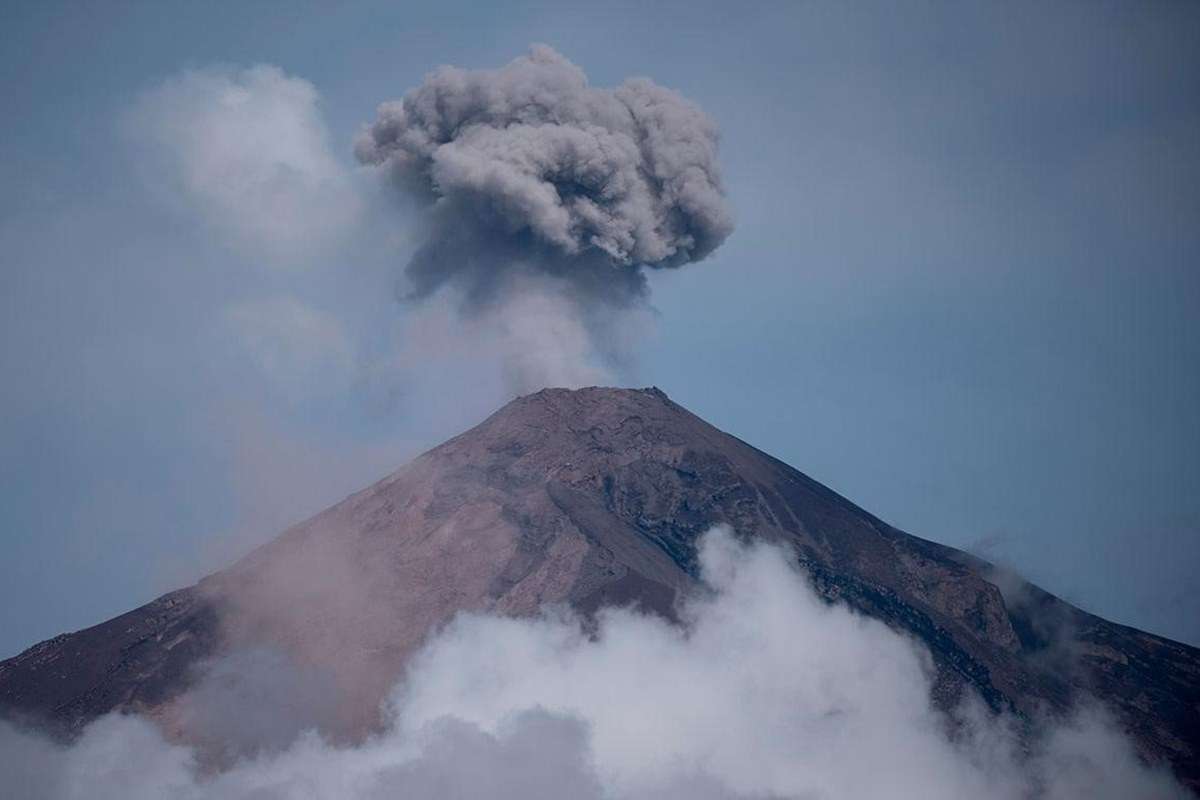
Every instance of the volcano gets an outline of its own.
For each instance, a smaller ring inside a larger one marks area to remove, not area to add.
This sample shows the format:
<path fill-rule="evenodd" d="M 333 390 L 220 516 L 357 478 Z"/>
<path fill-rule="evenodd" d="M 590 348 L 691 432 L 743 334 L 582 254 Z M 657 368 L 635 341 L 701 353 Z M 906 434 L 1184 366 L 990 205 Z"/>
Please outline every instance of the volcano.
<path fill-rule="evenodd" d="M 1095 617 L 968 554 L 899 531 L 793 468 L 702 421 L 655 389 L 548 389 L 514 400 L 476 427 L 419 456 L 391 475 L 281 534 L 227 569 L 90 629 L 54 637 L 0 664 L 0 711 L 68 738 L 92 720 L 113 711 L 147 715 L 178 737 L 188 738 L 187 692 L 225 655 L 265 646 L 321 673 L 335 702 L 313 713 L 316 722 L 336 736 L 359 737 L 379 724 L 379 704 L 421 642 L 460 611 L 472 610 L 527 616 L 550 604 L 568 604 L 587 616 L 605 605 L 633 605 L 673 620 L 679 599 L 697 588 L 697 540 L 714 525 L 727 525 L 740 539 L 783 543 L 823 598 L 846 604 L 925 644 L 935 664 L 934 701 L 948 709 L 972 692 L 994 710 L 1027 717 L 1047 709 L 1065 712 L 1083 694 L 1103 699 L 1151 762 L 1166 762 L 1191 788 L 1200 785 L 1200 650 Z"/>

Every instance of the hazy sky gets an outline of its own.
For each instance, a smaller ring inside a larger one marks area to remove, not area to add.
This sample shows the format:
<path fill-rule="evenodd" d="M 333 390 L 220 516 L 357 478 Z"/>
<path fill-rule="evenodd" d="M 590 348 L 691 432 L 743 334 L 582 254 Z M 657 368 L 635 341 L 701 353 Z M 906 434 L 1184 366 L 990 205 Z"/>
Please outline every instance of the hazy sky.
<path fill-rule="evenodd" d="M 353 154 L 354 138 L 382 101 L 398 98 L 438 64 L 497 68 L 543 41 L 580 66 L 598 87 L 643 74 L 697 102 L 716 122 L 736 231 L 705 262 L 650 278 L 654 314 L 629 320 L 636 363 L 618 373 L 628 383 L 659 386 L 699 415 L 807 472 L 900 528 L 999 560 L 1089 611 L 1200 644 L 1200 458 L 1200 8 L 1194 4 L 778 4 L 528 5 L 500 10 L 491 4 L 163 4 L 4 4 L 0 10 L 0 72 L 5 110 L 0 147 L 0 655 L 107 618 L 222 565 L 249 545 L 390 471 L 412 455 L 473 423 L 506 399 L 507 386 L 453 318 L 398 303 L 395 288 L 416 235 L 406 208 Z"/>

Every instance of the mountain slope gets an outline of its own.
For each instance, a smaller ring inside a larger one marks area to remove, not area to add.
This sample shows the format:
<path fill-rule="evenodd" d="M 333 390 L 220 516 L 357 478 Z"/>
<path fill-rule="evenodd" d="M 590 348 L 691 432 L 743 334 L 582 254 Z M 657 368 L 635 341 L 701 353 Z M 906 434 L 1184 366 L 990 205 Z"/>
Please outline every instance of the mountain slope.
<path fill-rule="evenodd" d="M 916 538 L 889 526 L 801 473 L 703 422 L 655 390 L 547 390 L 513 401 L 480 425 L 417 458 L 390 476 L 281 535 L 230 568 L 99 626 L 44 642 L 0 665 L 0 707 L 68 732 L 113 709 L 145 712 L 186 738 L 189 718 L 183 692 L 201 678 L 206 660 L 233 650 L 269 645 L 326 675 L 338 700 L 317 721 L 336 735 L 352 736 L 376 724 L 379 701 L 427 633 L 462 609 L 527 615 L 546 603 L 569 603 L 587 612 L 608 603 L 634 603 L 671 617 L 676 598 L 695 584 L 697 536 L 715 524 L 728 524 L 738 534 L 787 544 L 821 591 L 914 636 L 929 646 L 937 667 L 936 700 L 948 707 L 970 686 L 992 707 L 1027 714 L 1039 707 L 1066 709 L 1081 688 L 1108 701 L 1149 758 L 1168 760 L 1193 787 L 1200 778 L 1200 650 L 1098 619 L 959 551 Z"/>

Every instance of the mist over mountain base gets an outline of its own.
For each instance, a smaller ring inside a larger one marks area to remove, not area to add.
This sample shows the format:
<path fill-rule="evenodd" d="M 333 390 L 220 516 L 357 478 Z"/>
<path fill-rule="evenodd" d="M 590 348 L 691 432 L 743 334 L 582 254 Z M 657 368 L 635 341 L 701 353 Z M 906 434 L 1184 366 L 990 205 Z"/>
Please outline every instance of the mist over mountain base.
<path fill-rule="evenodd" d="M 1081 707 L 1067 719 L 1037 719 L 1032 736 L 1022 737 L 1015 718 L 992 715 L 973 697 L 948 715 L 931 704 L 932 663 L 924 648 L 880 623 L 818 597 L 781 546 L 739 544 L 726 528 L 705 535 L 698 554 L 704 589 L 681 604 L 679 625 L 629 608 L 603 609 L 590 625 L 562 606 L 528 619 L 461 613 L 421 649 L 388 700 L 386 729 L 357 746 L 332 745 L 313 730 L 296 730 L 290 741 L 266 736 L 257 751 L 218 770 L 202 769 L 194 750 L 167 741 L 149 720 L 116 714 L 96 721 L 69 748 L 5 727 L 0 744 L 9 796 L 17 800 L 93 798 L 383 798 L 387 797 L 534 798 L 847 798 L 880 796 L 938 798 L 1187 798 L 1167 772 L 1148 768 L 1098 703 Z M 213 723 L 235 726 L 285 716 L 290 705 L 311 702 L 320 685 L 289 680 L 289 665 L 276 664 L 273 682 L 286 690 L 239 695 L 237 703 L 209 694 Z"/>

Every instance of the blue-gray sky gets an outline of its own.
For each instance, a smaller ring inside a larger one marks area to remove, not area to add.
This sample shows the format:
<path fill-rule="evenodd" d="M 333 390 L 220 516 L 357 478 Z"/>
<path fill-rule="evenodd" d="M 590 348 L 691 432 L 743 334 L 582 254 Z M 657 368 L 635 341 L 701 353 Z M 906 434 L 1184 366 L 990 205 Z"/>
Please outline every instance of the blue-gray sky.
<path fill-rule="evenodd" d="M 354 138 L 381 101 L 398 98 L 438 64 L 496 68 L 544 41 L 578 64 L 599 87 L 644 74 L 704 107 L 721 131 L 721 164 L 738 227 L 722 248 L 702 263 L 651 277 L 653 320 L 638 320 L 626 382 L 658 385 L 701 416 L 802 469 L 899 527 L 934 540 L 981 551 L 1095 613 L 1194 643 L 1200 642 L 1200 459 L 1200 6 L 1182 3 L 1074 4 L 546 4 L 438 4 L 5 3 L 0 10 L 0 76 L 6 113 L 0 148 L 0 655 L 128 609 L 223 564 L 247 546 L 374 479 L 504 402 L 506 387 L 492 374 L 470 378 L 481 354 L 450 320 L 399 305 L 394 290 L 414 234 L 404 208 L 352 154 Z M 261 174 L 264 149 L 281 155 Z"/>

